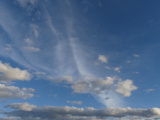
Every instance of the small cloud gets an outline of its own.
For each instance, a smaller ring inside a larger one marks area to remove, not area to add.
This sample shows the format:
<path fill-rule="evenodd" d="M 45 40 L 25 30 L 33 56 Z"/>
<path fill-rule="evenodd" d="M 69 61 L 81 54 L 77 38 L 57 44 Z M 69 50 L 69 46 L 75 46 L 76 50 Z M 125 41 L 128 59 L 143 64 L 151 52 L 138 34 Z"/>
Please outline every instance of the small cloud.
<path fill-rule="evenodd" d="M 139 74 L 139 72 L 132 72 L 135 74 Z"/>
<path fill-rule="evenodd" d="M 10 51 L 12 48 L 13 47 L 9 44 L 6 44 L 5 46 L 5 50 Z"/>
<path fill-rule="evenodd" d="M 24 41 L 26 42 L 24 43 L 31 44 L 34 42 L 29 38 L 26 38 Z"/>
<path fill-rule="evenodd" d="M 36 48 L 32 46 L 26 46 L 28 47 L 23 47 L 23 49 L 28 51 L 35 52 L 39 52 L 41 50 L 38 48 Z"/>
<path fill-rule="evenodd" d="M 67 103 L 69 103 L 73 105 L 74 104 L 82 105 L 81 104 L 83 103 L 80 101 L 67 101 Z"/>
<path fill-rule="evenodd" d="M 98 58 L 98 60 L 102 62 L 103 63 L 108 63 L 108 58 L 107 57 L 103 55 L 99 55 Z"/>
<path fill-rule="evenodd" d="M 140 56 L 141 55 L 135 54 L 133 54 L 134 57 L 139 58 Z"/>
<path fill-rule="evenodd" d="M 111 68 L 109 66 L 105 66 L 106 69 L 110 70 Z"/>
<path fill-rule="evenodd" d="M 129 60 L 125 62 L 130 63 L 132 62 Z"/>
<path fill-rule="evenodd" d="M 154 91 L 156 90 L 154 89 L 149 89 L 145 90 L 147 93 Z"/>
<path fill-rule="evenodd" d="M 18 68 L 12 68 L 9 64 L 5 63 L 3 64 L 0 60 L 0 81 L 3 82 L 9 82 L 15 80 L 20 80 L 21 81 L 26 80 L 30 80 L 31 76 L 28 72 L 27 70 L 21 70 Z"/>
<path fill-rule="evenodd" d="M 137 88 L 134 84 L 133 86 L 133 81 L 128 79 L 124 81 L 119 81 L 117 85 L 115 86 L 117 87 L 115 91 L 118 93 L 122 94 L 124 97 L 129 97 L 130 96 L 132 91 L 136 90 Z"/>
<path fill-rule="evenodd" d="M 115 67 L 114 70 L 115 72 L 119 72 L 120 74 L 120 71 L 121 67 Z"/>

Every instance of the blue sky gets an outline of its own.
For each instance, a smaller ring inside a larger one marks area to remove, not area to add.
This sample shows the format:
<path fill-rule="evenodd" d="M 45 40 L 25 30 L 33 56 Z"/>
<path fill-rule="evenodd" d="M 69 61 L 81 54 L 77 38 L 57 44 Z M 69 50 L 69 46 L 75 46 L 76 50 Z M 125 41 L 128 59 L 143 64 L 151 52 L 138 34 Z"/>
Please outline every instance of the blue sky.
<path fill-rule="evenodd" d="M 0 111 L 0 120 L 62 120 L 108 120 L 113 119 L 118 120 L 122 119 L 131 120 L 155 120 L 160 119 L 160 107 L 159 99 L 160 88 L 159 73 L 160 67 L 159 62 L 160 40 L 160 20 L 159 7 L 160 1 L 156 0 L 153 1 L 147 0 L 94 0 L 7 0 L 1 0 L 0 3 Z"/>

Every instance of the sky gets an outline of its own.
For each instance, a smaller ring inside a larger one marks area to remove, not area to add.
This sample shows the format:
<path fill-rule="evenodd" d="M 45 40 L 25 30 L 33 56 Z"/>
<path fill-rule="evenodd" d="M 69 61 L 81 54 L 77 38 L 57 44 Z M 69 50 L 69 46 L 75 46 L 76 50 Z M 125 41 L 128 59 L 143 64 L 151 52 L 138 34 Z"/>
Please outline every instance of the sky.
<path fill-rule="evenodd" d="M 160 120 L 160 79 L 160 63 L 159 65 L 160 58 L 159 54 L 160 50 L 160 12 L 160 0 L 95 0 L 7 0 L 1 0 L 0 3 L 0 120 L 123 120 Z"/>

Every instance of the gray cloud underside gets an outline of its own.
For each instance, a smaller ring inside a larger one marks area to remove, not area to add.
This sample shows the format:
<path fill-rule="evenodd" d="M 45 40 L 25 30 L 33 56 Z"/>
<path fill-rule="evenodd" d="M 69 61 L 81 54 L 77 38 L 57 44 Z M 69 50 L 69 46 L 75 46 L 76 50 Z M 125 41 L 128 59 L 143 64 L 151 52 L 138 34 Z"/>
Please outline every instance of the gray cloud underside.
<path fill-rule="evenodd" d="M 67 120 L 96 120 L 109 119 L 108 117 L 120 118 L 128 116 L 135 117 L 133 116 L 142 117 L 150 118 L 160 116 L 160 110 L 159 108 L 141 109 L 123 108 L 112 108 L 112 107 L 101 109 L 88 108 L 84 109 L 85 108 L 67 107 L 69 106 L 61 107 L 51 106 L 37 107 L 32 105 L 21 103 L 17 103 L 15 104 L 11 104 L 6 106 L 15 109 L 17 109 L 10 112 L 3 112 L 2 114 L 6 115 L 9 117 L 18 117 L 17 120 L 21 119 L 26 120 Z M 31 107 L 29 110 L 28 107 L 31 106 Z M 24 108 L 27 107 L 27 109 Z M 17 106 L 18 104 L 18 108 Z"/>

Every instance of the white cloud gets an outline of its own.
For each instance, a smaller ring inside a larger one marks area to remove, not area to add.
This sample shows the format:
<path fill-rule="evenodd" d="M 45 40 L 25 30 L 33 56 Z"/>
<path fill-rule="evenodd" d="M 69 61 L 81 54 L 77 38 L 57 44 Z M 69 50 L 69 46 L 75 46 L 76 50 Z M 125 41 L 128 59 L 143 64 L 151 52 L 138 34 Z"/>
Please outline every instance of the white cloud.
<path fill-rule="evenodd" d="M 0 60 L 0 81 L 7 82 L 7 81 L 18 80 L 22 80 L 20 81 L 26 80 L 30 80 L 31 76 L 30 75 L 27 71 L 28 70 L 21 70 L 18 68 L 12 68 L 9 64 L 5 63 L 3 64 Z"/>
<path fill-rule="evenodd" d="M 107 57 L 103 55 L 99 55 L 98 58 L 98 60 L 102 62 L 103 63 L 108 63 L 108 58 Z"/>
<path fill-rule="evenodd" d="M 39 52 L 40 50 L 41 49 L 31 46 L 25 46 L 27 47 L 23 47 L 23 49 L 28 51 L 35 52 Z"/>
<path fill-rule="evenodd" d="M 83 103 L 80 101 L 67 101 L 67 103 L 69 103 L 73 105 L 74 104 L 82 105 L 81 104 Z"/>
<path fill-rule="evenodd" d="M 106 78 L 105 80 L 101 79 L 89 80 L 85 80 L 77 82 L 73 84 L 72 85 L 72 89 L 73 89 L 75 93 L 93 93 L 98 94 L 103 91 L 109 90 L 111 85 L 113 84 L 116 79 L 115 77 L 106 77 Z"/>
<path fill-rule="evenodd" d="M 34 105 L 30 105 L 30 104 L 26 102 L 24 103 L 15 103 L 6 105 L 5 107 L 10 107 L 10 108 L 22 110 L 27 111 L 31 111 L 36 108 L 38 108 Z"/>
<path fill-rule="evenodd" d="M 137 58 L 141 56 L 137 54 L 133 54 L 133 56 Z"/>
<path fill-rule="evenodd" d="M 122 94 L 124 97 L 129 97 L 130 96 L 132 91 L 137 89 L 137 88 L 134 84 L 133 86 L 133 81 L 128 79 L 124 81 L 119 81 L 117 85 L 115 86 L 117 87 L 115 91 L 118 93 Z"/>
<path fill-rule="evenodd" d="M 10 98 L 11 99 L 16 98 L 20 98 L 24 99 L 29 98 L 35 96 L 31 93 L 35 91 L 34 89 L 30 88 L 23 88 L 21 89 L 17 87 L 13 86 L 5 86 L 4 84 L 0 84 L 0 98 Z"/>
<path fill-rule="evenodd" d="M 115 67 L 114 70 L 115 71 L 120 73 L 120 71 L 121 67 Z"/>
<path fill-rule="evenodd" d="M 29 38 L 26 38 L 24 41 L 26 42 L 24 43 L 31 44 L 34 42 Z"/>
<path fill-rule="evenodd" d="M 12 50 L 12 46 L 9 44 L 5 44 L 5 50 L 9 50 L 8 51 Z"/>
<path fill-rule="evenodd" d="M 3 112 L 3 114 L 8 116 L 9 117 L 19 117 L 24 120 L 26 120 L 30 118 L 30 120 L 36 120 L 36 118 L 40 118 L 38 120 L 61 120 L 103 120 L 103 119 L 107 120 L 107 118 L 112 117 L 116 119 L 124 119 L 121 117 L 130 117 L 130 118 L 135 116 L 139 117 L 150 118 L 159 117 L 160 115 L 160 109 L 158 108 L 140 109 L 124 108 L 115 108 L 111 107 L 100 109 L 96 109 L 91 107 L 84 109 L 85 108 L 67 107 L 69 106 L 61 107 L 52 106 L 36 107 L 37 106 L 27 104 L 27 106 L 31 109 L 26 109 L 28 108 L 23 106 L 25 105 L 21 103 L 11 104 L 6 107 L 10 107 L 14 109 L 20 109 L 7 112 Z"/>
<path fill-rule="evenodd" d="M 146 91 L 147 93 L 153 91 L 155 91 L 155 89 L 147 89 Z"/>

